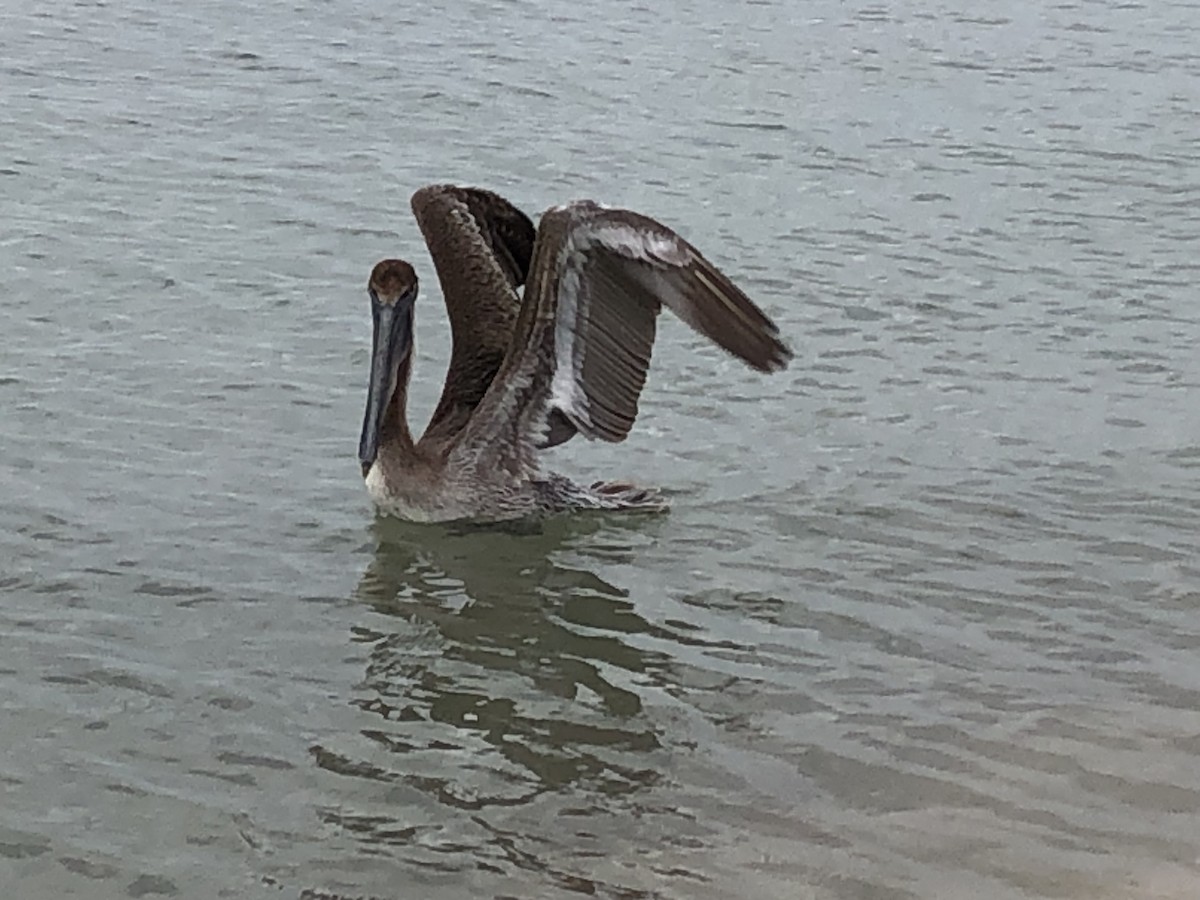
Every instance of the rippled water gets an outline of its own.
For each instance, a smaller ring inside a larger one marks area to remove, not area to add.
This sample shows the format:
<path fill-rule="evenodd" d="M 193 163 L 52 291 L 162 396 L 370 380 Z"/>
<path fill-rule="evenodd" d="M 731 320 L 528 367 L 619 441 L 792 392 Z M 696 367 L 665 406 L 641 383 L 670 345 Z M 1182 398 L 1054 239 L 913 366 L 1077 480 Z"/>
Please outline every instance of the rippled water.
<path fill-rule="evenodd" d="M 1200 894 L 1200 307 L 1200 10 L 1195 3 L 805 4 L 482 2 L 404 12 L 395 4 L 134 3 L 14 5 L 0 27 L 0 641 L 0 883 L 10 897 L 438 897 L 1191 898 Z M 488 185 L 532 212 L 577 195 L 635 207 L 678 226 L 780 320 L 798 355 L 788 373 L 763 379 L 665 323 L 638 430 L 619 448 L 571 442 L 555 465 L 580 477 L 631 475 L 674 492 L 674 512 L 660 519 L 589 518 L 515 531 L 450 530 L 372 521 L 354 454 L 367 374 L 366 272 L 382 255 L 410 255 L 426 280 L 418 315 L 417 416 L 435 402 L 449 340 L 432 271 L 406 207 L 412 189 L 440 179 Z"/>

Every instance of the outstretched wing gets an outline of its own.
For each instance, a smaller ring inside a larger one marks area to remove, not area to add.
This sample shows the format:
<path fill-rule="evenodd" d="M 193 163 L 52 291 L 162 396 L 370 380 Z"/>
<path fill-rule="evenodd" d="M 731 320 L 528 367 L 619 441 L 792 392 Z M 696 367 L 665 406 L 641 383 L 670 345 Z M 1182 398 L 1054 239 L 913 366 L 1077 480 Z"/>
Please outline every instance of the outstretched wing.
<path fill-rule="evenodd" d="M 432 185 L 416 191 L 410 203 L 434 262 L 451 324 L 453 349 L 443 392 L 422 440 L 448 441 L 466 424 L 500 368 L 512 339 L 520 309 L 519 287 L 526 281 L 536 233 L 528 217 L 505 199 L 486 190 L 448 185 Z"/>
<path fill-rule="evenodd" d="M 536 468 L 535 453 L 563 423 L 586 436 L 614 442 L 625 440 L 635 420 L 653 345 L 657 315 L 664 305 L 696 330 L 761 372 L 783 369 L 791 357 L 774 323 L 733 283 L 677 233 L 654 220 L 632 212 L 581 201 L 547 211 L 540 223 L 523 304 L 510 352 L 456 445 L 455 452 L 468 455 L 480 464 L 503 467 L 516 474 Z"/>

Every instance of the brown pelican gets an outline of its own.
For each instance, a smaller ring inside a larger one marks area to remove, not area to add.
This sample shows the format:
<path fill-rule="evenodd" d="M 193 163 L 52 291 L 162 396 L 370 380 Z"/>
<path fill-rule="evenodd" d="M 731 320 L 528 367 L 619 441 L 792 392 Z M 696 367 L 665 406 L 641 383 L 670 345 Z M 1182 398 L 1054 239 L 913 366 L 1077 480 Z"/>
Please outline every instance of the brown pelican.
<path fill-rule="evenodd" d="M 772 320 L 693 247 L 668 227 L 636 213 L 581 200 L 547 210 L 535 231 L 530 219 L 502 197 L 481 189 L 436 184 L 417 191 L 410 202 L 441 282 L 454 344 L 443 392 L 424 435 L 415 442 L 406 419 L 406 401 L 412 361 L 414 308 L 419 283 L 411 264 L 393 258 L 376 264 L 368 282 L 374 326 L 368 398 L 358 453 L 368 490 L 379 511 L 413 521 L 498 520 L 584 509 L 660 510 L 666 506 L 656 491 L 617 481 L 583 485 L 539 469 L 539 452 L 578 435 L 613 442 L 623 441 L 634 423 L 654 341 L 657 314 L 664 305 L 699 332 L 756 369 L 769 373 L 784 368 L 791 356 Z"/>

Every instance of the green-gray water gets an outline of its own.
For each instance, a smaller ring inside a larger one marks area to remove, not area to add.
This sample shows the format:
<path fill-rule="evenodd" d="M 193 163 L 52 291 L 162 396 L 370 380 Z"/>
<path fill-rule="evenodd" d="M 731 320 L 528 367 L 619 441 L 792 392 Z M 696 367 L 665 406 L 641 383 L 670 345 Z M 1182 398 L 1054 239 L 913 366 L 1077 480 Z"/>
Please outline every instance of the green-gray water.
<path fill-rule="evenodd" d="M 1200 890 L 1200 304 L 1200 11 L 1194 3 L 666 3 L 471 2 L 419 7 L 385 3 L 51 2 L 0 12 L 0 891 L 5 898 L 595 897 L 616 898 L 1194 898 Z M 365 279 L 376 258 L 407 255 L 423 277 L 414 394 L 419 420 L 434 406 L 449 335 L 433 272 L 406 206 L 412 189 L 442 179 L 494 187 L 531 213 L 581 195 L 647 212 L 679 228 L 778 319 L 797 353 L 791 370 L 770 379 L 749 372 L 665 318 L 639 425 L 625 446 L 572 443 L 554 453 L 554 467 L 580 478 L 630 477 L 671 490 L 675 511 L 660 519 L 585 518 L 522 534 L 374 524 L 355 460 L 370 335 Z"/>

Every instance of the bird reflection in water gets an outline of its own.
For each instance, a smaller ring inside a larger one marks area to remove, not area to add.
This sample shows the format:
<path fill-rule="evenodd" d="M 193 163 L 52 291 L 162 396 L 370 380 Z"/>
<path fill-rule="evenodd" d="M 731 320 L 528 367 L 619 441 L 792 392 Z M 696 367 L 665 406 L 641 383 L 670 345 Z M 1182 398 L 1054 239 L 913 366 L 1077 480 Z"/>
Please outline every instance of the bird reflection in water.
<path fill-rule="evenodd" d="M 378 612 L 355 630 L 354 640 L 369 646 L 367 671 L 353 703 L 381 720 L 362 734 L 397 755 L 394 773 L 374 772 L 372 777 L 398 777 L 435 794 L 440 802 L 466 808 L 522 803 L 541 793 L 579 785 L 609 796 L 642 789 L 659 779 L 660 741 L 643 710 L 636 683 L 667 664 L 667 656 L 633 646 L 626 636 L 653 633 L 656 629 L 635 612 L 624 591 L 571 559 L 591 557 L 619 563 L 646 534 L 645 530 L 576 520 L 529 526 L 448 528 L 434 530 L 383 518 L 376 523 L 377 550 L 356 591 L 356 598 Z"/>
<path fill-rule="evenodd" d="M 328 832 L 347 896 L 372 896 L 371 889 L 403 872 L 448 879 L 454 891 L 421 896 L 461 896 L 464 884 L 487 885 L 495 876 L 510 884 L 603 896 L 644 896 L 665 853 L 674 860 L 671 877 L 690 883 L 705 876 L 691 866 L 713 835 L 712 825 L 674 795 L 679 754 L 691 746 L 675 732 L 679 660 L 669 650 L 680 638 L 639 615 L 624 589 L 601 576 L 641 562 L 662 521 L 643 518 L 618 521 L 574 518 L 482 527 L 415 525 L 392 519 L 376 520 L 373 535 L 378 545 L 353 595 L 363 609 L 351 634 L 366 671 L 350 691 L 347 725 L 311 748 L 316 765 L 338 776 L 337 803 L 317 813 Z"/>

